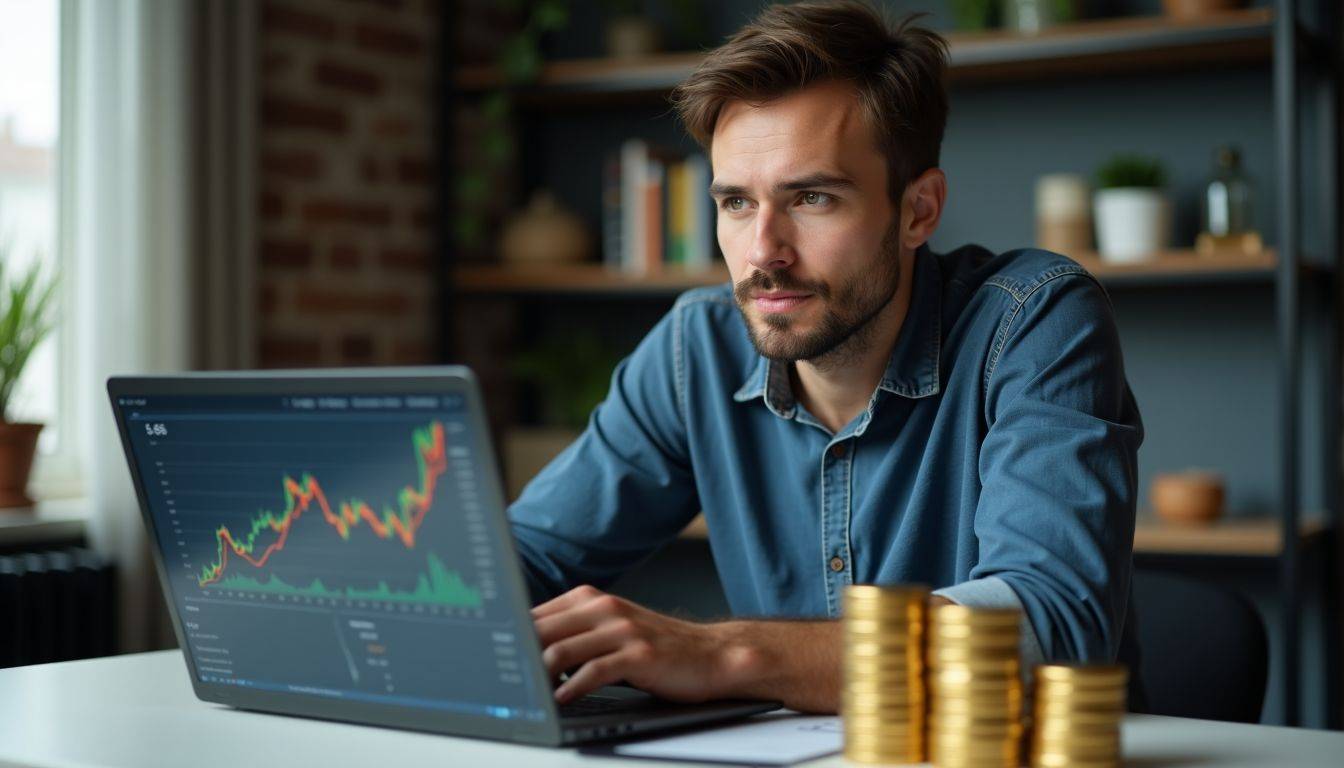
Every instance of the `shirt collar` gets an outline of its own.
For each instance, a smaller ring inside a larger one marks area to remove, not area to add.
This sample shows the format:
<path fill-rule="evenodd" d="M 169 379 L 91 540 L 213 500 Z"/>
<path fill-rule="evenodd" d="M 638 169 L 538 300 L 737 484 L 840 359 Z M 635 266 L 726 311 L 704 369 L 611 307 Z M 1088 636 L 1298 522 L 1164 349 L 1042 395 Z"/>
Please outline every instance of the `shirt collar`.
<path fill-rule="evenodd" d="M 922 398 L 938 394 L 940 390 L 939 360 L 941 348 L 942 279 L 936 258 L 925 244 L 916 251 L 911 305 L 878 388 L 907 398 Z M 795 405 L 787 365 L 758 356 L 756 364 L 741 387 L 734 395 L 734 401 L 743 402 L 763 397 L 768 408 L 777 415 L 787 419 L 793 416 Z"/>

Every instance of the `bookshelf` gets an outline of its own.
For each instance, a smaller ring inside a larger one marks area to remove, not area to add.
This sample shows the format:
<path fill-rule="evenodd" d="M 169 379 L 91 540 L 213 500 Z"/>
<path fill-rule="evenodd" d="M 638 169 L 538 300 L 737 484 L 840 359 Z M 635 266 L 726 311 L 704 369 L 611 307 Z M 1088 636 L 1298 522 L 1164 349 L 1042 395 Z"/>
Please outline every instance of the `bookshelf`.
<path fill-rule="evenodd" d="M 1208 65 L 1244 64 L 1268 61 L 1272 51 L 1273 11 L 1264 7 L 1229 11 L 1211 19 L 1183 23 L 1160 17 L 1085 20 L 1052 28 L 1036 35 L 997 31 L 974 33 L 948 33 L 951 80 L 958 84 L 998 82 L 1049 77 L 1091 76 L 1095 74 L 1179 69 Z M 545 65 L 535 84 L 522 91 L 527 98 L 543 102 L 575 104 L 574 97 L 602 98 L 657 97 L 687 77 L 704 58 L 699 52 L 661 54 L 621 61 L 603 58 L 556 61 Z M 492 67 L 469 67 L 457 72 L 455 86 L 463 92 L 477 92 L 498 86 L 502 79 Z"/>
<path fill-rule="evenodd" d="M 1134 545 L 1141 555 L 1176 558 L 1248 557 L 1274 570 L 1262 583 L 1277 647 L 1267 710 L 1269 721 L 1295 725 L 1312 692 L 1300 689 L 1302 648 L 1329 659 L 1325 675 L 1341 681 L 1339 600 L 1326 606 L 1328 631 L 1301 629 L 1305 586 L 1339 576 L 1319 553 L 1344 562 L 1340 477 L 1341 305 L 1339 179 L 1342 150 L 1338 128 L 1341 9 L 1338 0 L 1250 0 L 1258 6 L 1186 23 L 1155 17 L 1085 20 L 1029 36 L 1007 32 L 949 33 L 953 119 L 963 121 L 944 143 L 944 158 L 962 219 L 945 218 L 940 252 L 973 241 L 997 251 L 1031 244 L 1030 183 L 1041 173 L 1095 169 L 1103 152 L 1168 149 L 1176 198 L 1187 201 L 1176 243 L 1193 242 L 1191 202 L 1201 191 L 1213 145 L 1237 142 L 1257 183 L 1257 221 L 1272 249 L 1254 257 L 1203 258 L 1189 249 L 1174 249 L 1137 264 L 1107 264 L 1092 254 L 1073 255 L 1111 291 L 1126 352 L 1126 364 L 1148 426 L 1139 475 L 1193 464 L 1226 470 L 1233 510 L 1261 510 L 1258 518 L 1231 518 L 1211 528 L 1181 529 L 1141 520 Z M 519 165 L 523 184 L 555 188 L 601 233 L 596 177 L 574 158 L 600 157 L 630 135 L 665 144 L 675 133 L 664 96 L 704 59 L 700 52 L 669 53 L 618 62 L 575 46 L 572 58 L 547 63 L 535 83 L 515 90 L 529 154 Z M 721 264 L 699 273 L 666 268 L 640 278 L 593 263 L 540 267 L 453 262 L 451 251 L 442 272 L 446 296 L 491 319 L 457 321 L 476 338 L 492 327 L 508 330 L 477 344 L 498 360 L 554 327 L 596 329 L 606 339 L 640 332 L 683 291 L 729 279 Z M 444 86 L 453 99 L 476 99 L 502 84 L 489 66 L 447 71 Z M 1343 723 L 1338 699 L 1312 706 L 1311 724 Z M 724 0 L 719 19 L 744 17 L 759 4 Z M 495 402 L 510 396 L 508 373 L 500 373 L 489 390 Z M 1156 1 L 1120 0 L 1110 9 L 1152 12 Z M 886 5 L 901 13 L 916 4 L 887 0 Z M 462 362 L 448 341 L 444 359 Z M 1313 518 L 1297 510 L 1324 510 Z"/>

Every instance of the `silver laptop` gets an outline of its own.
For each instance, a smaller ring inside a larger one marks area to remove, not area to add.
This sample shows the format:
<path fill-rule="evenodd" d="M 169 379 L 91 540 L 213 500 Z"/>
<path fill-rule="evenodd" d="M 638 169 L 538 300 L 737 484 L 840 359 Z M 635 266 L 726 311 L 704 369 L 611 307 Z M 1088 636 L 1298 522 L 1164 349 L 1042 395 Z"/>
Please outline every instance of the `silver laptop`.
<path fill-rule="evenodd" d="M 692 705 L 671 704 L 630 688 L 609 687 L 569 707 L 557 707 L 530 616 L 528 592 L 512 539 L 477 385 L 467 368 L 446 367 L 390 370 L 197 374 L 163 377 L 113 377 L 107 387 L 177 633 L 199 699 L 248 709 L 529 743 L 560 745 L 731 719 L 777 708 L 777 703 L 734 701 Z"/>

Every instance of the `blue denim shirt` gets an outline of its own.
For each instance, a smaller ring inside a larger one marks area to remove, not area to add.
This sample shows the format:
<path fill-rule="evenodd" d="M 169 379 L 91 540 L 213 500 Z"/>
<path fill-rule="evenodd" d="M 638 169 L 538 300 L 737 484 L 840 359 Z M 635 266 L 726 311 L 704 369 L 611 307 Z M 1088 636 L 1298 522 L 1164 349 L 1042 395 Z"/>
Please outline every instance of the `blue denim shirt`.
<path fill-rule="evenodd" d="M 1140 415 L 1125 378 L 1119 340 L 1106 292 L 1082 267 L 1057 254 L 1027 248 L 996 256 L 975 245 L 942 256 L 922 247 L 916 254 L 912 303 L 883 377 L 864 411 L 834 434 L 793 398 L 787 364 L 773 363 L 755 352 L 728 285 L 688 291 L 616 370 L 607 399 L 595 410 L 583 435 L 538 475 L 508 512 L 534 594 L 553 595 L 584 582 L 602 586 L 673 537 L 702 509 L 716 566 L 734 615 L 763 617 L 838 617 L 846 584 L 924 582 L 957 603 L 1024 609 L 1024 660 L 1115 659 L 1126 620 L 1135 514 Z"/>

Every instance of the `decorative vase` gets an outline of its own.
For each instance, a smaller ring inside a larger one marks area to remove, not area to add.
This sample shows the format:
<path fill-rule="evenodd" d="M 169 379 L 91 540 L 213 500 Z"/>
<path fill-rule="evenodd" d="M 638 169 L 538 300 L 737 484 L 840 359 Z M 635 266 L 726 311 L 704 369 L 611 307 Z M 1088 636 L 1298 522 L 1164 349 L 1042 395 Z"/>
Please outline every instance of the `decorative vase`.
<path fill-rule="evenodd" d="M 620 16 L 607 20 L 605 37 L 608 54 L 616 58 L 636 58 L 649 55 L 659 51 L 658 29 L 648 20 L 640 16 Z"/>
<path fill-rule="evenodd" d="M 38 423 L 12 423 L 0 422 L 0 508 L 32 507 L 35 501 L 26 492 L 39 434 L 44 426 Z"/>
<path fill-rule="evenodd" d="M 577 216 L 565 210 L 550 192 L 538 191 L 533 196 L 526 209 L 512 217 L 505 225 L 501 240 L 501 253 L 505 262 L 513 264 L 563 264 L 585 261 L 591 249 L 591 240 L 584 224 Z"/>
<path fill-rule="evenodd" d="M 1101 189 L 1094 194 L 1094 216 L 1098 250 L 1104 260 L 1119 263 L 1131 263 L 1144 261 L 1169 247 L 1172 221 L 1172 211 L 1170 201 L 1161 189 L 1132 187 Z"/>
<path fill-rule="evenodd" d="M 1165 14 L 1171 18 L 1181 20 L 1196 20 L 1240 7 L 1245 4 L 1244 0 L 1163 0 L 1162 4 Z"/>
<path fill-rule="evenodd" d="M 1222 477 L 1218 473 L 1196 470 L 1190 470 L 1185 472 L 1161 474 L 1154 477 L 1150 490 L 1150 502 L 1156 515 L 1165 522 L 1188 525 L 1203 525 L 1212 523 L 1222 516 L 1224 509 L 1225 490 Z"/>
<path fill-rule="evenodd" d="M 1045 175 L 1039 178 L 1036 185 L 1036 241 L 1039 248 L 1068 256 L 1074 256 L 1092 250 L 1092 226 L 1089 185 L 1086 179 L 1080 175 L 1063 173 Z"/>

